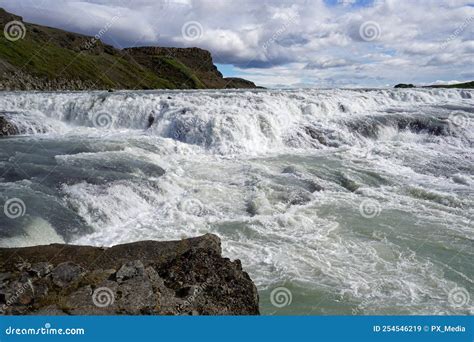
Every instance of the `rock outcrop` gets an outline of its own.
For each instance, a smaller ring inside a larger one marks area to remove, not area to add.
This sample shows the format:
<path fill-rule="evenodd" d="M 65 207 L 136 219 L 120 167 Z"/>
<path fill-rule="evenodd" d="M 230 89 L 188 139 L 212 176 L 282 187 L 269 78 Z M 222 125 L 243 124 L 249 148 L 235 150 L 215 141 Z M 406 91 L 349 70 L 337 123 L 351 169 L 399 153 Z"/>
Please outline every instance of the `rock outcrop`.
<path fill-rule="evenodd" d="M 228 78 L 224 78 L 225 83 L 224 88 L 228 89 L 245 88 L 262 88 L 263 90 L 263 87 L 258 87 L 252 82 L 241 78 L 231 77 L 226 77 Z"/>
<path fill-rule="evenodd" d="M 401 84 L 397 84 L 393 87 L 396 88 L 414 88 L 416 87 L 412 84 L 407 84 L 399 83 Z"/>
<path fill-rule="evenodd" d="M 216 235 L 207 234 L 200 237 L 168 242 L 144 241 L 115 246 L 108 248 L 56 244 L 23 248 L 0 248 L 0 310 L 9 315 L 199 315 L 259 315 L 257 290 L 247 273 L 243 271 L 239 260 L 231 261 L 221 256 L 220 240 Z"/>
<path fill-rule="evenodd" d="M 5 136 L 14 135 L 18 134 L 18 129 L 6 119 L 4 117 L 0 116 L 0 136 Z"/>

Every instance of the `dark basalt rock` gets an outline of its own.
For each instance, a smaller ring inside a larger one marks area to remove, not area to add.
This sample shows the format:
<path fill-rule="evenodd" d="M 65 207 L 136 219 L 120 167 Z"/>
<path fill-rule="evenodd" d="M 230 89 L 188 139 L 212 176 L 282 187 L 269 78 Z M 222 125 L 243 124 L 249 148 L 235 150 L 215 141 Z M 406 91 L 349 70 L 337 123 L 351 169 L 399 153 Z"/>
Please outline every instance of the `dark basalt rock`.
<path fill-rule="evenodd" d="M 393 87 L 395 88 L 414 88 L 416 87 L 412 84 L 406 84 L 400 83 L 402 84 L 398 84 Z"/>
<path fill-rule="evenodd" d="M 303 205 L 311 201 L 312 198 L 310 194 L 302 191 L 293 191 L 295 192 L 288 193 L 285 199 L 288 204 L 293 205 Z"/>
<path fill-rule="evenodd" d="M 346 124 L 350 130 L 368 138 L 376 139 L 378 136 L 381 128 L 390 126 L 400 131 L 408 130 L 414 133 L 425 133 L 436 136 L 449 136 L 455 134 L 450 127 L 448 120 L 434 117 L 415 115 L 407 116 L 405 115 L 391 114 L 389 115 L 383 115 L 367 117 L 357 120 L 347 122 Z"/>
<path fill-rule="evenodd" d="M 195 315 L 259 315 L 257 290 L 247 273 L 243 271 L 239 260 L 231 261 L 221 256 L 220 240 L 216 235 L 207 234 L 200 237 L 168 242 L 144 241 L 115 246 L 108 248 L 56 244 L 23 248 L 0 248 L 0 310 L 7 315 Z"/>
<path fill-rule="evenodd" d="M 0 117 L 0 136 L 3 136 L 16 135 L 19 133 L 17 128 L 3 117 Z"/>
<path fill-rule="evenodd" d="M 354 192 L 359 189 L 360 185 L 355 181 L 351 179 L 345 175 L 341 173 L 339 173 L 337 179 L 338 183 L 343 187 L 348 190 L 352 192 Z"/>

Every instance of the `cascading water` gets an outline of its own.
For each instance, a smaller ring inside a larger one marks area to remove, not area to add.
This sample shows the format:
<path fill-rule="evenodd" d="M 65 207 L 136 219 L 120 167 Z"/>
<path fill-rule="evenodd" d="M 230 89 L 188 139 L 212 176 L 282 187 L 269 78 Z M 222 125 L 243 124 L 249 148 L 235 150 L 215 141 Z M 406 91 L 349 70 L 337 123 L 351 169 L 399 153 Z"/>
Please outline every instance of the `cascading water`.
<path fill-rule="evenodd" d="M 0 139 L 0 199 L 6 215 L 0 215 L 0 245 L 9 247 L 61 242 L 98 245 L 109 245 L 146 239 L 175 239 L 211 232 L 222 237 L 224 254 L 232 258 L 239 258 L 259 288 L 263 313 L 326 314 L 394 314 L 473 313 L 470 307 L 452 305 L 452 289 L 473 290 L 473 178 L 474 91 L 453 89 L 367 90 L 332 90 L 184 91 L 97 92 L 57 93 L 14 92 L 0 94 L 0 115 L 17 127 L 21 135 Z M 270 302 L 270 292 L 277 287 L 285 287 L 291 294 L 292 305 L 277 310 Z"/>

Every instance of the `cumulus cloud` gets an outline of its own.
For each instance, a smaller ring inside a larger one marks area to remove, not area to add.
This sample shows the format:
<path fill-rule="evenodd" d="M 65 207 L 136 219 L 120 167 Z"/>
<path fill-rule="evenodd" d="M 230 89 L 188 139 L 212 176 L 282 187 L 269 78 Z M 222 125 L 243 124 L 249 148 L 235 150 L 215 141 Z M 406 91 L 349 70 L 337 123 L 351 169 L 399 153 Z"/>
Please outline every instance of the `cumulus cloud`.
<path fill-rule="evenodd" d="M 426 83 L 438 80 L 468 79 L 473 66 L 474 39 L 473 35 L 474 9 L 471 1 L 457 0 L 442 1 L 430 0 L 398 1 L 394 0 L 361 1 L 357 0 L 259 0 L 232 1 L 224 0 L 26 0 L 9 1 L 0 0 L 0 5 L 10 11 L 21 15 L 28 21 L 91 35 L 95 34 L 117 16 L 101 39 L 117 47 L 152 45 L 187 47 L 196 46 L 210 50 L 218 63 L 234 65 L 237 75 L 246 77 L 266 86 L 282 85 L 287 86 L 338 86 L 351 85 L 380 86 L 397 82 Z M 183 35 L 183 25 L 190 22 L 198 22 L 199 34 L 191 40 Z"/>
<path fill-rule="evenodd" d="M 341 67 L 349 65 L 350 63 L 349 61 L 343 58 L 322 57 L 316 59 L 305 66 L 305 69 L 323 69 Z"/>

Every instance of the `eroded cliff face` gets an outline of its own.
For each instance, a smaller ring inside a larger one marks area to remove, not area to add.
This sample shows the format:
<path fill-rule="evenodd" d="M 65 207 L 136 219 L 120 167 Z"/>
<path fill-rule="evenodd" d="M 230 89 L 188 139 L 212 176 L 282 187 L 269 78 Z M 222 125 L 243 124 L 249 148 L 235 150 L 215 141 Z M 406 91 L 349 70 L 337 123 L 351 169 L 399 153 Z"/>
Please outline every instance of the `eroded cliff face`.
<path fill-rule="evenodd" d="M 35 314 L 42 315 L 243 315 L 259 315 L 257 290 L 247 273 L 243 271 L 239 260 L 231 261 L 221 256 L 220 240 L 216 235 L 207 234 L 200 237 L 168 242 L 146 241 L 114 246 L 109 248 L 56 244 L 23 248 L 0 249 L 0 309 L 4 314 L 23 315 Z"/>
<path fill-rule="evenodd" d="M 15 36 L 0 34 L 0 90 L 43 90 L 47 91 L 115 89 L 191 89 L 214 88 L 254 88 L 255 84 L 249 81 L 239 82 L 225 79 L 213 63 L 211 54 L 207 51 L 197 48 L 178 48 L 144 47 L 119 50 L 102 42 L 97 38 L 39 25 L 25 23 L 22 18 L 0 8 L 0 26 L 2 30 L 13 21 L 17 23 Z"/>

